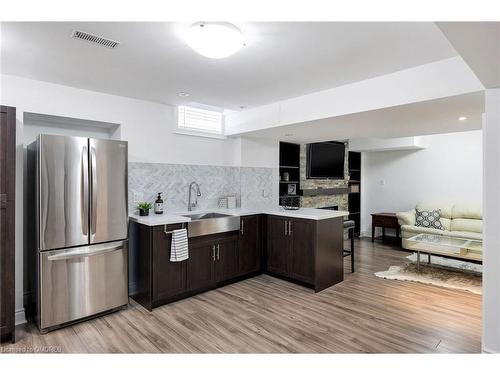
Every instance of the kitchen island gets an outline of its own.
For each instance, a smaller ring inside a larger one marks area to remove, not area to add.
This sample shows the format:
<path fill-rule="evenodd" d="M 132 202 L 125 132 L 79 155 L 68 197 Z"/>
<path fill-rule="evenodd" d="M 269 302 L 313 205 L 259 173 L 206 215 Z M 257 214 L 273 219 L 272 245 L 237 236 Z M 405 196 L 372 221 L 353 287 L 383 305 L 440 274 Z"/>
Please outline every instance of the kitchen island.
<path fill-rule="evenodd" d="M 316 293 L 343 280 L 343 219 L 349 212 L 307 208 L 291 211 L 278 207 L 261 209 L 211 209 L 209 217 L 230 216 L 234 223 L 234 217 L 239 217 L 239 225 L 227 231 L 221 231 L 199 236 L 190 231 L 190 225 L 199 224 L 199 219 L 194 220 L 186 216 L 195 212 L 170 213 L 145 217 L 130 214 L 130 276 L 132 283 L 130 289 L 131 297 L 148 309 L 250 277 L 264 272 L 271 275 L 312 288 Z M 181 262 L 170 262 L 171 230 L 187 227 L 189 238 L 189 259 Z M 204 211 L 195 211 L 200 215 Z"/>

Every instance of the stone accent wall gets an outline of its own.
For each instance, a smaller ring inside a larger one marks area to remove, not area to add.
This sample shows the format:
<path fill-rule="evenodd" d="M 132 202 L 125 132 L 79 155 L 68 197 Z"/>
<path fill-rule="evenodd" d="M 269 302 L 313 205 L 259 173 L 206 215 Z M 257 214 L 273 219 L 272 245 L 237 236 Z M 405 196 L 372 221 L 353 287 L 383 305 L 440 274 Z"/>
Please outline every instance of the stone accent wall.
<path fill-rule="evenodd" d="M 346 149 L 344 164 L 344 174 L 345 178 L 344 180 L 332 179 L 306 179 L 306 170 L 307 166 L 306 161 L 306 145 L 301 143 L 300 154 L 300 185 L 301 189 L 331 188 L 340 187 L 348 187 L 348 150 Z M 308 197 L 301 196 L 301 206 L 304 207 L 318 208 L 338 205 L 340 210 L 348 210 L 348 194 L 339 194 L 337 195 L 323 195 Z"/>

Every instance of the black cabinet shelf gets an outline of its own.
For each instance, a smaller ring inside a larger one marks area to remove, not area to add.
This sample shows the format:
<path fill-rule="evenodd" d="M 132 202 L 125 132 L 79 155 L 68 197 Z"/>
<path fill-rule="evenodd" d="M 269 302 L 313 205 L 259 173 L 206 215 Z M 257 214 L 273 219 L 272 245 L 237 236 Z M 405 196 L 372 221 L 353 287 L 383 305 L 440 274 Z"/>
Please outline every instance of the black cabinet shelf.
<path fill-rule="evenodd" d="M 361 152 L 354 152 L 350 151 L 348 157 L 348 167 L 350 179 L 348 185 L 349 183 L 350 188 L 357 186 L 357 192 L 350 191 L 348 197 L 348 201 L 349 219 L 355 222 L 354 236 L 360 236 L 361 204 Z"/>
<path fill-rule="evenodd" d="M 288 195 L 288 190 L 290 185 L 295 185 L 295 193 L 297 194 L 300 190 L 300 145 L 298 144 L 284 142 L 280 142 L 279 157 L 280 178 L 279 185 L 279 203 L 281 206 L 281 198 L 286 195 Z M 288 181 L 283 181 L 283 175 L 288 173 Z"/>

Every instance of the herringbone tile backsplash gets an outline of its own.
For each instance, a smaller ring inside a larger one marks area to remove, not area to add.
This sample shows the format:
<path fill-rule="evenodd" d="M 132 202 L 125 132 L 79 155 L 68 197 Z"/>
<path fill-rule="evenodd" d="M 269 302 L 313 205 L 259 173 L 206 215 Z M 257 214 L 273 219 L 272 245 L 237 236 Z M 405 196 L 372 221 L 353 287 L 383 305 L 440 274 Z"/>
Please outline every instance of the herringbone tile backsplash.
<path fill-rule="evenodd" d="M 167 211 L 186 211 L 188 202 L 188 188 L 191 181 L 196 181 L 200 186 L 202 196 L 197 198 L 198 202 L 197 210 L 201 210 L 217 208 L 219 198 L 228 195 L 236 195 L 238 206 L 247 207 L 265 207 L 273 204 L 273 177 L 271 168 L 232 167 L 152 163 L 146 163 L 130 162 L 129 167 L 129 213 L 136 213 L 136 199 L 143 201 L 154 202 L 158 192 L 161 192 Z"/>

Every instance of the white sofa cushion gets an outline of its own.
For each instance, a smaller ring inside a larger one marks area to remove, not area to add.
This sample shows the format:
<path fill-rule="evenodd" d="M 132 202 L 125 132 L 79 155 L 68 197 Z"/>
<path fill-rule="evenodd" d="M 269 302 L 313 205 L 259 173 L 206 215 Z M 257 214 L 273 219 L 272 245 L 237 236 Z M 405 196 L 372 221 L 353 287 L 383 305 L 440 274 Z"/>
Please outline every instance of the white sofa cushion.
<path fill-rule="evenodd" d="M 477 205 L 467 204 L 457 204 L 453 206 L 452 213 L 452 217 L 453 219 L 457 218 L 472 219 L 482 220 L 482 211 L 481 207 Z"/>
<path fill-rule="evenodd" d="M 459 238 L 468 239 L 481 240 L 482 242 L 482 233 L 473 232 L 463 231 L 451 231 L 450 233 L 449 231 L 449 236 Z"/>
<path fill-rule="evenodd" d="M 418 227 L 414 225 L 402 225 L 401 228 L 401 233 L 404 238 L 412 237 L 413 236 L 417 234 L 423 233 L 432 234 L 446 235 L 446 233 L 450 233 L 448 231 L 438 230 L 440 229 L 422 227 Z"/>
<path fill-rule="evenodd" d="M 417 209 L 421 211 L 424 210 L 428 210 L 426 211 L 440 209 L 441 211 L 441 217 L 444 218 L 451 219 L 452 217 L 452 211 L 453 205 L 452 203 L 436 202 L 421 202 L 416 205 Z"/>
<path fill-rule="evenodd" d="M 440 220 L 443 226 L 446 231 L 450 231 L 451 229 L 451 221 L 450 219 L 441 217 Z"/>
<path fill-rule="evenodd" d="M 401 236 L 403 239 L 407 239 L 421 233 L 434 234 L 466 239 L 482 240 L 482 233 L 463 231 L 444 231 L 431 228 L 418 227 L 411 225 L 402 225 L 401 228 Z"/>
<path fill-rule="evenodd" d="M 478 233 L 482 233 L 482 230 L 483 224 L 482 220 L 474 219 L 467 219 L 457 218 L 451 220 L 451 231 L 470 232 Z"/>
<path fill-rule="evenodd" d="M 415 225 L 415 208 L 411 210 L 406 212 L 400 212 L 396 213 L 397 219 L 398 217 L 398 222 L 401 226 L 406 225 Z"/>

